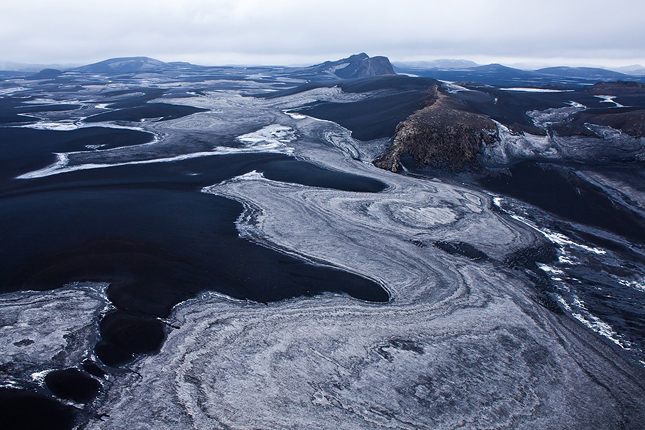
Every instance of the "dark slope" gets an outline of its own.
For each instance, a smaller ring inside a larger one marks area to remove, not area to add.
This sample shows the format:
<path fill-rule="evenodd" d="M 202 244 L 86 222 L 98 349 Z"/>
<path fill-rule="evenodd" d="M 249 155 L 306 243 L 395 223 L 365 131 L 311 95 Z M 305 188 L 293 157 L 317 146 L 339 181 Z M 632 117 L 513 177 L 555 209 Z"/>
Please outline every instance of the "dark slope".
<path fill-rule="evenodd" d="M 162 103 L 149 103 L 138 107 L 126 108 L 96 115 L 86 118 L 83 122 L 93 123 L 107 121 L 140 121 L 144 119 L 157 119 L 161 121 L 169 120 L 184 117 L 195 113 L 207 111 L 207 109 L 203 109 L 190 106 L 177 105 Z"/>
<path fill-rule="evenodd" d="M 486 188 L 494 192 L 512 196 L 572 221 L 599 227 L 627 238 L 635 243 L 643 243 L 645 239 L 645 221 L 639 215 L 619 204 L 598 187 L 591 184 L 578 175 L 574 169 L 555 165 L 524 162 L 512 167 L 503 174 L 490 174 L 480 179 L 480 183 Z"/>
<path fill-rule="evenodd" d="M 424 92 L 409 92 L 399 94 L 369 99 L 351 103 L 320 103 L 307 108 L 298 110 L 298 112 L 321 119 L 333 121 L 352 131 L 352 136 L 357 139 L 365 141 L 382 138 L 392 137 L 398 124 L 416 111 L 423 108 L 427 104 L 427 100 L 430 95 Z"/>
<path fill-rule="evenodd" d="M 328 88 L 337 87 L 348 93 L 364 93 L 372 91 L 380 91 L 387 92 L 392 94 L 401 92 L 414 91 L 425 91 L 440 83 L 436 80 L 427 78 L 414 78 L 402 75 L 389 75 L 359 79 L 332 81 L 319 81 L 311 82 L 295 87 L 268 93 L 253 95 L 257 97 L 273 99 L 298 94 L 307 91 L 319 88 Z"/>
<path fill-rule="evenodd" d="M 151 133 L 133 130 L 91 127 L 68 131 L 40 130 L 25 128 L 0 128 L 0 183 L 28 172 L 46 167 L 56 161 L 56 153 L 90 150 L 85 146 L 89 144 L 97 145 L 102 149 L 107 149 L 142 144 L 152 141 L 154 137 Z"/>
<path fill-rule="evenodd" d="M 364 100 L 348 103 L 319 102 L 297 110 L 300 113 L 322 119 L 333 121 L 352 131 L 353 137 L 360 140 L 371 140 L 381 138 L 392 137 L 398 124 L 416 111 L 425 107 L 434 96 L 435 89 L 439 84 L 436 80 L 428 79 L 411 78 L 406 76 L 381 76 L 369 78 L 335 82 L 317 83 L 311 83 L 298 87 L 260 96 L 270 98 L 276 98 L 299 93 L 317 88 L 337 86 L 347 93 L 374 93 L 374 97 L 369 97 Z"/>

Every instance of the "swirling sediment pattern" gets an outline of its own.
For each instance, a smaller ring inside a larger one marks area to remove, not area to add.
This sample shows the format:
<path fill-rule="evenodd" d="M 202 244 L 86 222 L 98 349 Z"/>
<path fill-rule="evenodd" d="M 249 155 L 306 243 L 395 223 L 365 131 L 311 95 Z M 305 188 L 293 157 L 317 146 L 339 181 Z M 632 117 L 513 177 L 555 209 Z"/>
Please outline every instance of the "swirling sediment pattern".
<path fill-rule="evenodd" d="M 141 359 L 133 366 L 137 373 L 118 380 L 99 409 L 104 421 L 91 422 L 89 428 L 104 428 L 129 423 L 140 428 L 304 429 L 309 428 L 367 429 L 518 428 L 636 428 L 643 414 L 638 405 L 643 398 L 642 371 L 627 364 L 611 348 L 564 316 L 556 316 L 536 303 L 530 283 L 501 263 L 508 254 L 543 242 L 535 232 L 492 210 L 489 196 L 464 188 L 436 181 L 421 181 L 380 171 L 366 164 L 343 157 L 334 150 L 300 142 L 298 155 L 328 167 L 382 180 L 389 188 L 378 194 L 351 193 L 272 181 L 255 172 L 204 188 L 205 192 L 241 201 L 246 209 L 236 223 L 241 236 L 266 246 L 320 264 L 332 265 L 380 282 L 392 295 L 389 304 L 374 304 L 332 294 L 263 305 L 208 294 L 177 306 L 170 322 L 181 328 L 171 331 L 159 354 Z M 438 240 L 467 243 L 486 253 L 491 259 L 478 263 L 430 245 Z M 334 127 L 319 123 L 311 127 Z"/>
<path fill-rule="evenodd" d="M 645 372 L 619 352 L 617 348 L 565 315 L 555 314 L 538 303 L 534 286 L 526 274 L 507 265 L 507 256 L 548 243 L 541 233 L 495 208 L 489 195 L 455 183 L 417 179 L 379 170 L 368 162 L 382 142 L 360 143 L 339 125 L 285 112 L 321 98 L 337 101 L 349 96 L 336 89 L 321 89 L 280 99 L 260 100 L 229 91 L 183 101 L 211 111 L 161 123 L 143 123 L 142 127 L 159 137 L 152 143 L 123 148 L 62 154 L 58 163 L 40 172 L 39 177 L 76 170 L 166 162 L 243 151 L 278 151 L 325 168 L 379 180 L 388 187 L 379 193 L 339 191 L 268 179 L 262 172 L 253 172 L 202 188 L 201 192 L 239 201 L 245 207 L 236 224 L 241 237 L 315 264 L 335 267 L 377 281 L 391 294 L 389 303 L 374 303 L 332 293 L 263 304 L 208 293 L 177 305 L 167 320 L 167 337 L 157 354 L 139 357 L 105 380 L 102 392 L 90 407 L 92 418 L 82 428 L 191 429 L 555 429 L 640 428 L 645 420 Z M 98 336 L 96 322 L 108 304 L 101 288 L 78 286 L 47 293 L 22 292 L 3 295 L 0 334 L 12 344 L 2 369 L 20 361 L 20 382 L 36 369 L 75 366 L 90 355 Z M 271 132 L 288 130 L 290 138 L 267 146 Z M 468 258 L 468 253 L 449 253 L 451 243 L 487 258 Z"/>

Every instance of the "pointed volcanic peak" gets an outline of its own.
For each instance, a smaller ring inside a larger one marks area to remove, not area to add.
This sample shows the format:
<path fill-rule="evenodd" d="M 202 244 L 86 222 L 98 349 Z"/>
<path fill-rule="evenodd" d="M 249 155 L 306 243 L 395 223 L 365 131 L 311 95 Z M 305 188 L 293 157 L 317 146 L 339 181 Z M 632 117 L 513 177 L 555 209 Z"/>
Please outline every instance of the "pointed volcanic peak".
<path fill-rule="evenodd" d="M 147 57 L 123 57 L 119 58 L 114 58 L 72 69 L 76 71 L 89 73 L 108 74 L 147 73 L 156 73 L 171 70 L 175 70 L 177 66 Z"/>
<path fill-rule="evenodd" d="M 600 68 L 584 67 L 572 67 L 561 66 L 557 67 L 550 67 L 537 70 L 538 73 L 567 78 L 573 78 L 595 80 L 615 80 L 628 78 L 629 76 L 625 74 Z"/>
<path fill-rule="evenodd" d="M 314 74 L 323 77 L 327 76 L 332 78 L 351 79 L 387 75 L 394 75 L 396 74 L 388 58 L 383 56 L 369 57 L 366 53 L 361 53 L 336 61 L 329 61 L 306 68 L 304 72 Z"/>

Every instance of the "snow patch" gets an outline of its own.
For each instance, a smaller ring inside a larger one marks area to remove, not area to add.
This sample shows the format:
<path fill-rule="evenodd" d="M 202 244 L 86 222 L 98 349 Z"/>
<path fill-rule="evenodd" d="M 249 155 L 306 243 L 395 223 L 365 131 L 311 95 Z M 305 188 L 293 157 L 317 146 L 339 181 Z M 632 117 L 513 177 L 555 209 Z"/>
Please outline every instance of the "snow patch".
<path fill-rule="evenodd" d="M 623 107 L 627 107 L 615 101 L 616 96 L 602 95 L 597 95 L 594 97 L 599 98 L 603 100 L 599 103 L 612 103 L 618 108 Z"/>
<path fill-rule="evenodd" d="M 568 92 L 572 92 L 575 90 L 558 90 L 554 89 L 534 88 L 515 87 L 513 88 L 500 88 L 500 90 L 505 91 L 525 92 L 544 93 L 555 93 Z"/>
<path fill-rule="evenodd" d="M 297 139 L 295 132 L 291 127 L 277 124 L 273 124 L 265 127 L 255 132 L 242 135 L 237 137 L 237 140 L 242 143 L 247 147 L 254 147 L 260 145 L 280 147 Z"/>

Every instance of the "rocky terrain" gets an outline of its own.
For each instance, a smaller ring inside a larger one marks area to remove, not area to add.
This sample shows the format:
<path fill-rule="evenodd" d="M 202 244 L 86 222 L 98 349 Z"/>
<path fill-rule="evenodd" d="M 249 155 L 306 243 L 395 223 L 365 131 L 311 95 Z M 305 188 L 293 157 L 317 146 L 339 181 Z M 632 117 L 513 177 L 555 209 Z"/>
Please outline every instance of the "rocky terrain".
<path fill-rule="evenodd" d="M 409 155 L 420 165 L 436 167 L 446 167 L 452 169 L 461 169 L 468 163 L 474 162 L 476 156 L 482 152 L 484 146 L 499 140 L 497 126 L 491 119 L 483 115 L 472 113 L 459 109 L 459 104 L 452 101 L 445 95 L 436 90 L 430 105 L 416 112 L 398 125 L 394 137 L 392 146 L 373 163 L 378 167 L 396 172 L 400 169 L 401 155 Z"/>

